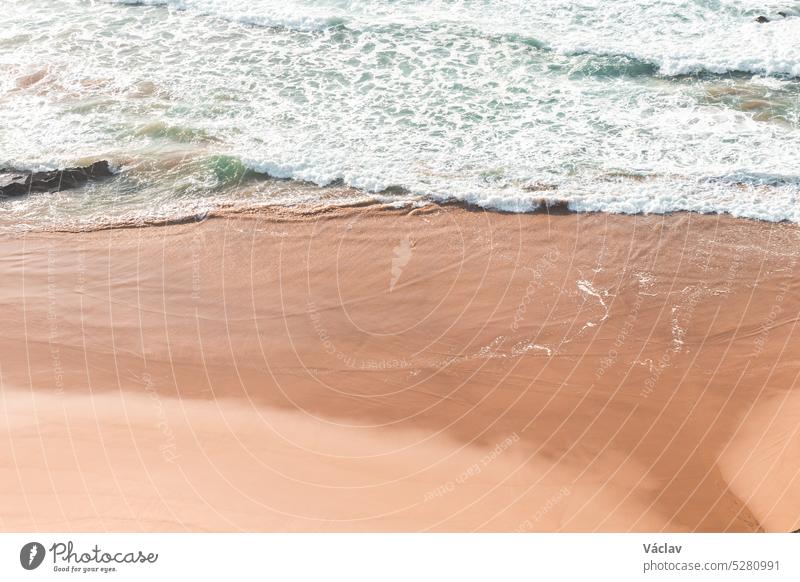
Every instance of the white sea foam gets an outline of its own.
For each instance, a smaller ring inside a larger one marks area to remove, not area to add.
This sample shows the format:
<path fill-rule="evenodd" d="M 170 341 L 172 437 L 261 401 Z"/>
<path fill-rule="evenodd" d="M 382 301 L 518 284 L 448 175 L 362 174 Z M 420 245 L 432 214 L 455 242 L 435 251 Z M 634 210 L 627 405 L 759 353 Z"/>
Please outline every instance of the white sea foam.
<path fill-rule="evenodd" d="M 244 165 L 263 174 L 326 186 L 341 183 L 362 191 L 346 193 L 396 203 L 459 200 L 486 208 L 520 212 L 535 210 L 545 200 L 567 201 L 574 210 L 659 213 L 683 210 L 718 212 L 766 220 L 800 220 L 800 79 L 800 16 L 781 17 L 785 2 L 745 0 L 540 0 L 369 0 L 116 0 L 112 2 L 9 0 L 11 7 L 0 16 L 0 166 L 40 169 L 107 157 L 121 166 L 124 172 L 107 186 L 97 185 L 90 205 L 80 190 L 45 203 L 40 198 L 0 204 L 5 215 L 33 221 L 38 212 L 51 221 L 70 213 L 162 216 L 166 209 L 213 209 L 216 204 L 307 202 L 311 189 L 301 195 L 253 183 L 236 189 Z M 760 14 L 772 19 L 763 25 L 754 21 Z"/>
<path fill-rule="evenodd" d="M 415 27 L 460 24 L 488 34 L 532 35 L 546 47 L 568 55 L 587 53 L 602 56 L 623 55 L 653 64 L 665 75 L 682 75 L 700 72 L 716 73 L 743 72 L 800 76 L 800 11 L 782 1 L 729 0 L 720 2 L 680 0 L 620 0 L 612 3 L 589 0 L 566 2 L 562 0 L 544 0 L 534 3 L 518 0 L 495 0 L 491 3 L 436 0 L 429 2 L 402 0 L 398 2 L 346 0 L 309 1 L 245 0 L 110 0 L 122 4 L 158 5 L 244 23 L 301 30 L 321 30 L 342 24 L 360 30 L 396 25 Z M 762 24 L 755 21 L 757 16 L 767 16 L 771 22 Z"/>
<path fill-rule="evenodd" d="M 344 23 L 347 15 L 344 10 L 325 8 L 317 8 L 312 5 L 297 4 L 290 2 L 270 2 L 260 4 L 235 0 L 157 0 L 111 0 L 112 3 L 131 5 L 161 6 L 180 11 L 190 11 L 199 16 L 211 16 L 245 24 L 267 27 L 283 28 L 301 31 L 324 30 Z"/>

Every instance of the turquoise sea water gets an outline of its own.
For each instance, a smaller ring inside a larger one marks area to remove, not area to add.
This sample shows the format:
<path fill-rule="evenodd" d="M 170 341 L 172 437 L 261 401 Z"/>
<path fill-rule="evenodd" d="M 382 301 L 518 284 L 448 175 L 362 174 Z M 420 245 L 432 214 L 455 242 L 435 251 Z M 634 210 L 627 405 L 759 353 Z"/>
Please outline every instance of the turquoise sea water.
<path fill-rule="evenodd" d="M 73 191 L 0 201 L 0 221 L 25 228 L 181 217 L 221 207 L 310 202 L 335 203 L 371 198 L 400 203 L 458 199 L 491 209 L 531 211 L 545 199 L 567 200 L 574 209 L 619 212 L 724 211 L 751 218 L 800 221 L 800 3 L 750 0 L 483 1 L 339 0 L 155 0 L 106 2 L 83 0 L 9 0 L 0 13 L 0 167 L 54 168 L 108 158 L 120 171 L 116 178 Z M 763 25 L 754 21 L 760 14 L 771 20 Z"/>

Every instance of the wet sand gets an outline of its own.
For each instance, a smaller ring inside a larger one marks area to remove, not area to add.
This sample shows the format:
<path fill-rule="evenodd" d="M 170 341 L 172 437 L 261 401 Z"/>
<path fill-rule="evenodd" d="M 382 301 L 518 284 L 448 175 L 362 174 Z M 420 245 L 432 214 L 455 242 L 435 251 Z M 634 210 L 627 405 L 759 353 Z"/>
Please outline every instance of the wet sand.
<path fill-rule="evenodd" d="M 800 229 L 796 226 L 690 214 L 645 217 L 597 214 L 513 215 L 434 206 L 412 212 L 366 207 L 302 215 L 271 212 L 212 218 L 202 223 L 81 233 L 34 233 L 0 236 L 0 383 L 0 530 L 76 531 L 790 531 L 800 527 L 800 333 Z"/>

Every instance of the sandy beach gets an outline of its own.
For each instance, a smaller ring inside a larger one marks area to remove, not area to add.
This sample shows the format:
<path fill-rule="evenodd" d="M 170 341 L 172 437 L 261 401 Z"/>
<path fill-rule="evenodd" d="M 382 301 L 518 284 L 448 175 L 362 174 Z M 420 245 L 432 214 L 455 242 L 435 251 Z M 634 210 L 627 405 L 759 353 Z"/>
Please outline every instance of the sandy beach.
<path fill-rule="evenodd" d="M 412 211 L 369 206 L 314 212 L 269 211 L 219 216 L 194 224 L 70 233 L 3 234 L 0 238 L 0 383 L 0 530 L 11 531 L 788 531 L 800 528 L 800 330 L 800 231 L 795 224 L 761 222 L 714 215 L 504 214 L 433 205 Z"/>

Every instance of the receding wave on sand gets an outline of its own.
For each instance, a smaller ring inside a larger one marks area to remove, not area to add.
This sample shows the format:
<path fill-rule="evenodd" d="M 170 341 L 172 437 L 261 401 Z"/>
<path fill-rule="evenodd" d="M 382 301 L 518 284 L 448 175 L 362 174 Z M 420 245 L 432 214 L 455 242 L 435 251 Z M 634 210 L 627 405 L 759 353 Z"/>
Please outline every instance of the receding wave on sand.
<path fill-rule="evenodd" d="M 341 178 L 322 185 L 246 162 L 237 156 L 193 153 L 176 162 L 173 158 L 114 162 L 115 176 L 58 192 L 38 192 L 5 198 L 0 195 L 0 232 L 87 232 L 120 228 L 138 228 L 188 223 L 237 214 L 263 213 L 267 216 L 323 214 L 350 207 L 403 208 L 454 206 L 472 210 L 522 214 L 613 213 L 628 215 L 668 215 L 683 212 L 729 216 L 773 222 L 800 222 L 797 192 L 800 185 L 796 176 L 750 173 L 706 177 L 688 181 L 679 176 L 617 170 L 601 173 L 591 182 L 569 182 L 527 181 L 509 189 L 505 196 L 465 196 L 448 193 L 421 193 L 401 185 L 391 185 L 374 190 L 355 187 Z M 58 181 L 57 169 L 40 173 Z M 5 176 L 11 171 L 0 169 L 0 187 Z M 697 190 L 703 195 L 686 195 Z M 31 171 L 19 168 L 17 174 Z"/>

